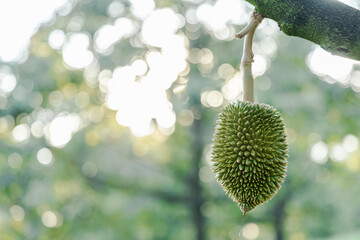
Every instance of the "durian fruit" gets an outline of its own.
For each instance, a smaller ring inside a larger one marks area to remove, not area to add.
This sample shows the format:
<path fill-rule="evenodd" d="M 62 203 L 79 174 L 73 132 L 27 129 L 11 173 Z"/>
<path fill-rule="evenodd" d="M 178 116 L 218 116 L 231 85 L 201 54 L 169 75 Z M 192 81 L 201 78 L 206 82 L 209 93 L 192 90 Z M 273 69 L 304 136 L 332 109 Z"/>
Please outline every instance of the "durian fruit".
<path fill-rule="evenodd" d="M 259 205 L 271 199 L 277 192 L 286 175 L 288 151 L 285 126 L 282 118 L 279 112 L 273 107 L 268 104 L 237 101 L 226 106 L 219 116 L 213 139 L 212 152 L 212 169 L 216 174 L 217 179 L 231 199 L 237 203 L 244 214 L 250 211 Z"/>

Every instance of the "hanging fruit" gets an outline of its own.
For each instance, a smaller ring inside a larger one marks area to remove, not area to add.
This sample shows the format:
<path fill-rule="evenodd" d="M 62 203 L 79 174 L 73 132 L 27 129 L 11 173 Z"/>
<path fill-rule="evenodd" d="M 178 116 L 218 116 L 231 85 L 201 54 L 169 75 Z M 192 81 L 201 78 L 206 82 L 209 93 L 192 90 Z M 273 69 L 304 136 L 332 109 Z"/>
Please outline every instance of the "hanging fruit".
<path fill-rule="evenodd" d="M 288 150 L 285 125 L 280 113 L 273 107 L 267 104 L 254 102 L 254 82 L 251 70 L 253 59 L 252 46 L 253 36 L 256 28 L 263 19 L 261 15 L 255 12 L 253 12 L 249 25 L 236 36 L 240 38 L 245 36 L 243 55 L 241 63 L 242 78 L 243 84 L 243 101 L 238 101 L 228 104 L 219 115 L 214 135 L 212 149 L 212 169 L 216 174 L 217 179 L 231 199 L 237 203 L 244 214 L 270 199 L 275 195 L 280 188 L 286 175 Z"/>

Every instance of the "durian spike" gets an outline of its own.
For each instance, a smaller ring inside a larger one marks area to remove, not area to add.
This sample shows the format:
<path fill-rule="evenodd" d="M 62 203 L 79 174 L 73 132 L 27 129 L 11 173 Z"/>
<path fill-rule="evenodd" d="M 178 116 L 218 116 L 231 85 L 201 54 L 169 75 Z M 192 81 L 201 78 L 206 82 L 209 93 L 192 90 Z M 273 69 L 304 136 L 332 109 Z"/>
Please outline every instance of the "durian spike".
<path fill-rule="evenodd" d="M 252 49 L 253 36 L 257 27 L 263 20 L 263 16 L 255 11 L 254 11 L 251 16 L 250 20 L 248 24 L 240 33 L 236 34 L 236 38 L 241 38 L 245 36 L 242 59 L 241 60 L 241 76 L 243 83 L 243 100 L 244 102 L 248 101 L 253 103 L 255 99 L 254 96 L 254 81 L 251 69 L 254 55 Z"/>

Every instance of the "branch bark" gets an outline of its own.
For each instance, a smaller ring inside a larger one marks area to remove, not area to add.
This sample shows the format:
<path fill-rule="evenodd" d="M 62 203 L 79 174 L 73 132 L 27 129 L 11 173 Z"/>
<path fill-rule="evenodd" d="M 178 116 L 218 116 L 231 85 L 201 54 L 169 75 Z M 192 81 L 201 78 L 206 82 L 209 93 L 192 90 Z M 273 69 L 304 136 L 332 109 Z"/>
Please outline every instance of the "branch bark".
<path fill-rule="evenodd" d="M 360 60 L 360 11 L 336 0 L 249 0 L 245 0 L 255 6 L 255 10 L 265 17 L 275 20 L 278 24 L 281 30 L 286 34 L 290 36 L 295 36 L 306 39 L 320 46 L 327 51 L 333 54 L 357 60 Z"/>

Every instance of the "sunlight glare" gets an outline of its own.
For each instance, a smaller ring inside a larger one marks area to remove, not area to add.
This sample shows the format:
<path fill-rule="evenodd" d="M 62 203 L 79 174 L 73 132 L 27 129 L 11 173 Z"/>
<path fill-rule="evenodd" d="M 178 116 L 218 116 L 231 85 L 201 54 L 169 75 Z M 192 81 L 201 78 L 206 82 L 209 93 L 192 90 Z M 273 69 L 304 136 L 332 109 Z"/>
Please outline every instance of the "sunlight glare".
<path fill-rule="evenodd" d="M 358 1 L 359 0 L 337 0 L 339 1 L 350 6 L 354 8 L 358 8 L 360 4 Z"/>
<path fill-rule="evenodd" d="M 320 77 L 325 77 L 327 76 L 344 85 L 349 84 L 350 77 L 350 73 L 352 72 L 355 61 L 353 60 L 334 55 L 324 50 L 320 46 L 316 46 L 313 51 L 308 54 L 306 62 L 309 68 L 312 72 Z"/>
<path fill-rule="evenodd" d="M 155 2 L 152 0 L 145 0 L 147 1 L 141 0 L 129 0 L 131 5 L 130 9 L 132 13 L 132 14 L 141 19 L 143 19 L 147 17 L 150 13 L 154 11 L 155 7 Z"/>
<path fill-rule="evenodd" d="M 4 93 L 6 95 L 10 93 L 15 89 L 17 82 L 15 77 L 13 74 L 9 73 L 0 72 L 0 92 Z"/>
<path fill-rule="evenodd" d="M 74 133 L 78 131 L 80 126 L 80 118 L 77 114 L 61 113 L 50 122 L 51 123 L 47 125 L 45 132 L 45 136 L 48 143 L 57 148 L 63 148 L 71 139 Z"/>
<path fill-rule="evenodd" d="M 141 59 L 138 59 L 134 61 L 131 65 L 132 69 L 133 68 L 135 75 L 139 76 L 143 75 L 147 72 L 148 68 L 146 63 L 145 61 Z"/>
<path fill-rule="evenodd" d="M 157 123 L 158 124 L 160 128 L 166 128 L 164 129 L 170 128 L 175 125 L 176 120 L 176 116 L 172 109 L 172 106 L 169 106 L 169 108 L 165 108 L 162 110 L 157 111 L 157 113 L 155 116 Z"/>
<path fill-rule="evenodd" d="M 268 37 L 265 37 L 257 44 L 255 42 L 253 48 L 255 52 L 263 53 L 261 54 L 265 55 L 268 59 L 269 58 L 273 57 L 276 53 L 278 48 L 277 43 L 274 39 L 273 35 Z M 255 46 L 257 45 L 258 46 L 259 50 L 255 50 Z M 257 61 L 256 57 L 259 55 L 256 55 L 255 58 L 255 62 Z"/>
<path fill-rule="evenodd" d="M 119 67 L 115 69 L 113 73 L 113 77 L 107 83 L 107 89 L 109 90 L 109 94 L 107 95 L 106 104 L 108 108 L 112 110 L 116 110 L 126 103 L 127 99 L 131 98 L 132 96 L 133 89 L 137 88 L 140 84 L 135 82 L 136 77 L 130 66 L 123 67 Z M 121 102 L 124 101 L 126 102 Z"/>
<path fill-rule="evenodd" d="M 242 85 L 241 76 L 241 72 L 236 72 L 233 76 L 233 77 L 226 81 L 221 91 L 223 95 L 229 102 L 233 101 L 239 96 L 242 91 L 243 86 Z"/>
<path fill-rule="evenodd" d="M 227 28 L 227 24 L 235 24 L 240 25 L 246 23 L 250 15 L 246 8 L 246 6 L 244 2 L 240 0 L 217 0 L 217 2 L 213 5 L 206 3 L 201 4 L 197 9 L 196 14 L 197 18 L 200 22 L 204 23 L 206 27 L 210 30 L 214 32 L 219 32 L 223 31 Z"/>
<path fill-rule="evenodd" d="M 0 1 L 0 30 L 1 34 L 0 43 L 0 60 L 7 62 L 16 61 L 22 58 L 22 57 L 27 50 L 29 45 L 31 36 L 34 34 L 42 23 L 47 22 L 53 17 L 54 13 L 67 3 L 67 0 L 54 0 L 50 1 L 46 0 L 34 0 L 30 1 L 26 0 L 13 0 L 9 1 Z"/>
<path fill-rule="evenodd" d="M 73 33 L 69 38 L 67 42 L 65 43 L 62 51 L 64 62 L 71 67 L 76 69 L 80 69 L 85 67 L 89 65 L 93 60 L 94 57 L 92 52 L 88 49 L 89 47 L 90 39 L 88 35 L 84 33 Z"/>
<path fill-rule="evenodd" d="M 175 13 L 172 9 L 168 8 L 162 8 L 164 9 L 159 9 L 153 12 L 149 17 L 145 19 L 143 24 L 141 34 L 144 42 L 150 45 L 158 47 L 164 47 L 170 44 L 172 44 L 171 39 L 175 34 L 185 23 L 184 17 L 182 15 Z"/>
<path fill-rule="evenodd" d="M 124 38 L 127 38 L 131 36 L 136 33 L 137 29 L 135 25 L 130 19 L 126 18 L 118 18 L 114 23 L 113 25 L 107 24 L 100 27 L 95 34 L 95 49 L 100 53 L 104 53 L 108 52 L 109 49 L 114 46 L 114 44 Z"/>
<path fill-rule="evenodd" d="M 54 29 L 49 35 L 48 41 L 51 48 L 56 49 L 60 49 L 65 41 L 65 35 L 64 31 L 63 31 L 59 29 Z"/>
<path fill-rule="evenodd" d="M 149 16 L 145 18 L 141 29 L 141 41 L 148 45 L 161 48 L 161 51 L 152 49 L 147 51 L 144 57 L 134 57 L 132 61 L 128 65 L 116 67 L 111 75 L 111 70 L 103 71 L 99 74 L 100 90 L 105 93 L 106 106 L 110 109 L 117 111 L 116 115 L 116 119 L 119 124 L 130 128 L 131 132 L 138 137 L 142 137 L 151 134 L 157 126 L 161 133 L 167 135 L 171 134 L 174 130 L 176 119 L 174 111 L 167 92 L 180 75 L 188 66 L 187 62 L 188 52 L 188 39 L 182 33 L 177 31 L 185 24 L 184 17 L 168 7 L 152 11 Z M 212 60 L 210 54 L 204 61 Z M 139 3 L 133 1 L 134 6 Z"/>
<path fill-rule="evenodd" d="M 171 87 L 172 83 L 176 81 L 180 72 L 182 72 L 186 67 L 186 61 L 185 59 L 186 55 L 181 52 L 181 50 L 174 48 L 174 50 L 170 52 L 165 52 L 161 53 L 152 51 L 146 57 L 149 66 L 149 70 L 146 76 L 143 81 L 147 84 L 155 85 L 159 88 L 165 90 L 169 89 Z"/>
<path fill-rule="evenodd" d="M 109 91 L 107 95 L 106 102 L 107 107 L 117 111 L 116 118 L 117 122 L 121 125 L 129 127 L 134 135 L 141 137 L 150 134 L 153 130 L 152 119 L 155 119 L 160 128 L 171 128 L 175 123 L 176 118 L 172 109 L 172 105 L 167 98 L 166 90 L 170 85 L 171 83 L 163 87 L 163 82 L 158 80 L 168 80 L 161 75 L 155 78 L 149 73 L 138 81 L 136 81 L 136 73 L 138 69 L 133 65 L 131 66 L 118 67 L 114 70 L 112 78 L 108 81 L 107 88 Z"/>
<path fill-rule="evenodd" d="M 254 78 L 261 76 L 266 72 L 268 66 L 268 62 L 266 57 L 262 55 L 256 54 L 254 58 L 253 69 L 253 74 Z"/>

